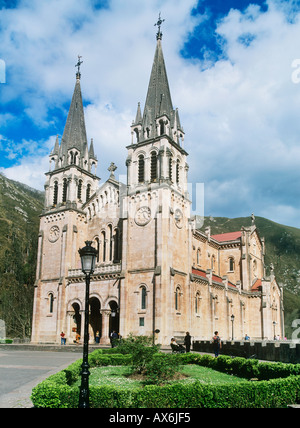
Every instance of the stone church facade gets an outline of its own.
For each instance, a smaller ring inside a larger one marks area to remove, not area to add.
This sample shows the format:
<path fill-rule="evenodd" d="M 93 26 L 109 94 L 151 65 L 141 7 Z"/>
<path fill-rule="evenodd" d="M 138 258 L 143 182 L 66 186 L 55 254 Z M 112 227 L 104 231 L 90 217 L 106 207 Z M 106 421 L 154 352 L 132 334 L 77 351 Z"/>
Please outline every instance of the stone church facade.
<path fill-rule="evenodd" d="M 155 53 L 144 110 L 138 105 L 136 117 L 131 126 L 131 140 L 127 148 L 127 184 L 116 180 L 114 162 L 108 169 L 111 176 L 100 186 L 96 173 L 97 163 L 92 141 L 88 145 L 86 133 L 80 81 L 80 72 L 78 68 L 72 101 L 61 142 L 57 139 L 50 157 L 50 171 L 46 173 L 45 206 L 41 215 L 32 332 L 32 342 L 55 343 L 60 341 L 60 332 L 65 331 L 68 343 L 73 343 L 77 332 L 83 339 L 85 279 L 81 271 L 78 251 L 89 239 L 98 251 L 96 267 L 91 279 L 90 292 L 90 341 L 93 342 L 98 331 L 101 344 L 109 344 L 109 334 L 114 330 L 125 337 L 130 333 L 137 335 L 155 335 L 156 342 L 168 345 L 172 336 L 183 337 L 188 330 L 194 339 L 209 339 L 217 329 L 223 339 L 241 339 L 247 334 L 253 339 L 273 339 L 274 332 L 282 336 L 284 331 L 283 318 L 282 291 L 277 283 L 272 268 L 270 276 L 266 277 L 264 258 L 265 245 L 256 228 L 254 218 L 251 226 L 232 233 L 212 235 L 209 228 L 204 231 L 197 228 L 197 218 L 191 215 L 191 203 L 188 193 L 188 155 L 184 148 L 184 134 L 177 109 L 173 108 L 162 48 L 162 35 L 159 28 Z"/>

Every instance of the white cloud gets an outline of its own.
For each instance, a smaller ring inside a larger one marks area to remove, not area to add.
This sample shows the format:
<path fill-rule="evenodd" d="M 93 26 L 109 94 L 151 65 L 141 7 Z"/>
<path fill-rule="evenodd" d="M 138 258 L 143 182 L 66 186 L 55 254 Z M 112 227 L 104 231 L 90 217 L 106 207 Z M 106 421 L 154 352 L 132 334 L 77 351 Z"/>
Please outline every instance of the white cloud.
<path fill-rule="evenodd" d="M 142 5 L 136 0 L 111 0 L 109 8 L 95 10 L 89 0 L 79 2 L 51 0 L 44 2 L 22 0 L 18 9 L 2 11 L 0 41 L 7 66 L 7 81 L 2 96 L 2 102 L 19 98 L 26 106 L 26 113 L 44 129 L 52 118 L 47 117 L 48 108 L 62 108 L 70 101 L 75 82 L 75 65 L 78 53 L 83 56 L 81 85 L 84 99 L 90 103 L 85 109 L 88 138 L 93 138 L 99 163 L 98 174 L 106 180 L 108 166 L 112 160 L 117 164 L 119 173 L 125 173 L 126 145 L 130 144 L 130 125 L 135 116 L 138 101 L 144 103 L 155 47 L 155 23 L 159 9 L 166 20 L 163 26 L 163 47 L 174 106 L 179 107 L 181 121 L 186 133 L 185 147 L 189 154 L 189 181 L 205 183 L 205 214 L 239 216 L 254 213 L 288 224 L 297 225 L 296 213 L 299 206 L 300 152 L 298 138 L 300 131 L 299 111 L 300 103 L 300 86 L 292 82 L 293 61 L 300 57 L 298 41 L 300 37 L 299 16 L 293 11 L 293 20 L 286 20 L 286 12 L 279 1 L 268 1 L 269 10 L 263 14 L 257 6 L 250 5 L 244 13 L 233 10 L 218 25 L 217 32 L 223 39 L 226 57 L 207 67 L 207 62 L 183 59 L 179 53 L 190 33 L 203 17 L 191 17 L 191 9 L 198 2 L 190 0 L 178 0 L 174 8 L 174 0 L 144 0 Z M 30 183 L 29 158 L 25 157 L 21 165 L 5 170 L 6 174 L 19 174 L 24 165 L 24 178 Z M 38 168 L 31 184 L 37 183 Z M 40 176 L 40 183 L 44 183 L 43 169 Z M 36 160 L 33 154 L 31 160 L 33 166 Z M 63 126 L 56 131 L 62 135 Z"/>

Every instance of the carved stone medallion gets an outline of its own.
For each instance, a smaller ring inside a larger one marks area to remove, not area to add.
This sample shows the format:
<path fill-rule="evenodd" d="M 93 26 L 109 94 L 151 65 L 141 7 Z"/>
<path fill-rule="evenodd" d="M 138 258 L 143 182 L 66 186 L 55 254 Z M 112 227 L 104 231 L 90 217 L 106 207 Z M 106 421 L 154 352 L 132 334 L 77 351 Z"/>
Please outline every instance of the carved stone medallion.
<path fill-rule="evenodd" d="M 174 218 L 175 224 L 178 228 L 182 228 L 183 224 L 183 215 L 180 209 L 176 209 L 174 214 Z"/>
<path fill-rule="evenodd" d="M 141 226 L 145 226 L 151 219 L 151 211 L 149 207 L 145 206 L 143 206 L 138 209 L 135 216 L 135 221 L 137 225 Z"/>
<path fill-rule="evenodd" d="M 54 243 L 55 242 L 59 239 L 60 231 L 58 226 L 52 226 L 50 229 L 49 234 L 49 238 L 48 238 L 50 242 Z"/>

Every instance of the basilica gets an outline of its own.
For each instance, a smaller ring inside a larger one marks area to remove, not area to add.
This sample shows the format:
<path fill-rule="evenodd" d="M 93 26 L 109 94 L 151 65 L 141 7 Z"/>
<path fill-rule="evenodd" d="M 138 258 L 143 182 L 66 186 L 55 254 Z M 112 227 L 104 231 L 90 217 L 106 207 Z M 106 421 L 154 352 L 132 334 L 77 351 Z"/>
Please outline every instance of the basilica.
<path fill-rule="evenodd" d="M 57 137 L 55 145 L 50 155 L 50 170 L 46 173 L 45 192 L 45 204 L 40 219 L 32 333 L 32 343 L 60 343 L 60 332 L 64 332 L 68 343 L 82 340 L 84 327 L 85 277 L 81 269 L 79 251 L 88 239 L 97 250 L 96 266 L 91 278 L 89 303 L 90 313 L 89 337 L 92 344 L 100 336 L 100 344 L 109 344 L 110 332 L 115 331 L 125 337 L 131 334 L 153 336 L 158 344 L 169 345 L 171 336 L 181 339 L 188 330 L 194 340 L 210 339 L 216 329 L 225 341 L 233 339 L 243 339 L 246 334 L 253 339 L 273 339 L 274 334 L 284 335 L 282 290 L 277 283 L 271 266 L 270 276 L 266 275 L 264 238 L 259 235 L 253 216 L 252 225 L 230 233 L 212 235 L 210 229 L 201 230 L 196 216 L 191 216 L 191 202 L 188 192 L 188 154 L 184 147 L 185 134 L 180 119 L 178 109 L 173 107 L 162 47 L 162 35 L 159 24 L 156 36 L 156 47 L 144 108 L 139 104 L 128 136 L 127 157 L 124 161 L 127 168 L 127 183 L 121 183 L 116 177 L 116 165 L 112 162 L 108 169 L 108 179 L 100 185 L 97 173 L 97 157 L 94 152 L 93 141 L 87 142 L 81 87 L 80 58 L 72 100 L 61 140 Z"/>

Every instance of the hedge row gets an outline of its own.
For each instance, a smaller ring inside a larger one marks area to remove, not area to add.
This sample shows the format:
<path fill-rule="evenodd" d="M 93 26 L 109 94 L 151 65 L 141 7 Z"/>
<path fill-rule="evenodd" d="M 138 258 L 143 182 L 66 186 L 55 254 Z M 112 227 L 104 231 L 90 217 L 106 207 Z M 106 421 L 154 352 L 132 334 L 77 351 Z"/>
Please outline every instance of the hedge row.
<path fill-rule="evenodd" d="M 297 403 L 300 398 L 300 364 L 266 363 L 260 363 L 256 360 L 247 360 L 243 358 L 232 358 L 224 356 L 214 358 L 208 355 L 184 354 L 180 356 L 183 364 L 197 364 L 250 379 L 272 379 L 257 381 L 247 381 L 237 384 L 209 385 L 197 381 L 191 384 L 170 384 L 162 386 L 151 385 L 131 390 L 114 386 L 90 386 L 90 406 L 96 408 L 200 408 L 268 408 L 285 407 L 289 404 Z M 48 378 L 33 389 L 31 398 L 35 407 L 62 408 L 74 408 L 78 406 L 79 388 L 71 385 L 78 377 L 80 373 L 82 360 L 78 360 L 66 369 Z M 105 355 L 100 349 L 89 354 L 89 362 L 91 366 L 131 364 L 131 355 Z M 162 358 L 172 357 L 164 354 L 155 357 Z"/>

